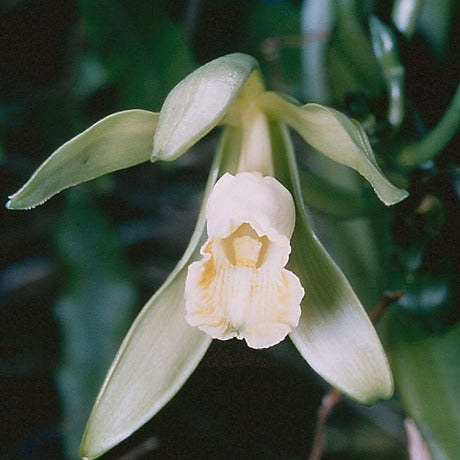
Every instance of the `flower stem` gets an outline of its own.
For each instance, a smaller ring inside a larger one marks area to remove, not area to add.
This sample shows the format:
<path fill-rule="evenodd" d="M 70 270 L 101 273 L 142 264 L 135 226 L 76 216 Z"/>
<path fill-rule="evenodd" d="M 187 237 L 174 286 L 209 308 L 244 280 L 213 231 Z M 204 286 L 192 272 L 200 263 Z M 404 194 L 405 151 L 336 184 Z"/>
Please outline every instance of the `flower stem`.
<path fill-rule="evenodd" d="M 408 166 L 418 166 L 425 162 L 433 159 L 441 152 L 456 133 L 460 127 L 460 85 L 459 85 L 447 110 L 434 128 L 422 139 L 418 142 L 413 143 L 403 148 L 399 154 L 398 161 L 401 165 Z"/>
<path fill-rule="evenodd" d="M 335 407 L 342 399 L 342 394 L 334 388 L 331 388 L 323 398 L 317 414 L 317 422 L 313 445 L 309 460 L 320 460 L 322 456 L 325 445 L 326 437 L 326 424 L 329 416 Z"/>
<path fill-rule="evenodd" d="M 404 294 L 402 291 L 397 291 L 393 292 L 385 292 L 381 300 L 374 308 L 371 312 L 369 316 L 373 324 L 376 324 L 382 315 L 386 310 L 388 306 L 400 299 Z"/>

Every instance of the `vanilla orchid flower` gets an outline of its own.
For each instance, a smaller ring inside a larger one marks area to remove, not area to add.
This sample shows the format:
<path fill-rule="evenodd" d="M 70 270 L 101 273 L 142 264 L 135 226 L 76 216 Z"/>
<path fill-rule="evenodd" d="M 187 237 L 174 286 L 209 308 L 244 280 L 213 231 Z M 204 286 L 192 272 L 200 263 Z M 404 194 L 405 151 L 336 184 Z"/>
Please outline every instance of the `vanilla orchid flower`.
<path fill-rule="evenodd" d="M 184 255 L 163 285 L 152 297 L 135 320 L 119 349 L 94 406 L 82 441 L 81 454 L 86 458 L 96 458 L 128 436 L 156 413 L 173 397 L 201 360 L 212 339 L 243 338 L 253 349 L 275 345 L 288 334 L 303 357 L 326 381 L 359 402 L 369 404 L 377 399 L 391 397 L 393 387 L 391 372 L 378 337 L 362 306 L 345 277 L 312 232 L 304 208 L 295 157 L 286 125 L 294 129 L 317 151 L 340 163 L 353 168 L 365 178 L 385 205 L 396 204 L 408 194 L 392 185 L 381 172 L 364 131 L 359 124 L 333 109 L 316 104 L 301 105 L 264 89 L 256 60 L 245 54 L 232 54 L 215 60 L 196 70 L 170 92 L 159 114 L 141 110 L 130 110 L 108 116 L 59 148 L 10 199 L 7 206 L 12 209 L 27 209 L 35 206 L 67 187 L 148 160 L 173 161 L 217 125 L 224 126 L 219 148 L 214 158 L 195 230 Z"/>
<path fill-rule="evenodd" d="M 265 348 L 280 342 L 298 324 L 301 311 L 299 306 L 305 292 L 297 276 L 284 268 L 291 250 L 290 241 L 295 222 L 295 208 L 293 199 L 288 190 L 274 178 L 257 172 L 242 172 L 233 176 L 226 172 L 217 182 L 207 201 L 206 212 L 208 239 L 200 251 L 203 259 L 190 265 L 185 285 L 186 320 L 190 325 L 198 327 L 213 338 L 224 340 L 235 337 L 244 339 L 251 348 Z"/>

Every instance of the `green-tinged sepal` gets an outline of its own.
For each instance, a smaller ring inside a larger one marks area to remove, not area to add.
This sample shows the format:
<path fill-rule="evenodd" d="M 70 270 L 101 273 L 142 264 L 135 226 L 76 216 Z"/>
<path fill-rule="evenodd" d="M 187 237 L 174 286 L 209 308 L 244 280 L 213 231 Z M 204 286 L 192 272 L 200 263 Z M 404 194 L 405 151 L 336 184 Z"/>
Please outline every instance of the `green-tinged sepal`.
<path fill-rule="evenodd" d="M 176 271 L 146 305 L 132 326 L 113 363 L 97 399 L 86 428 L 80 451 L 82 457 L 90 459 L 98 457 L 127 437 L 148 420 L 168 402 L 185 382 L 202 358 L 212 340 L 200 331 L 189 326 L 184 319 L 184 303 L 183 294 L 186 272 L 186 267 L 181 267 L 180 271 Z"/>
<path fill-rule="evenodd" d="M 186 253 L 163 285 L 146 304 L 131 327 L 112 363 L 89 418 L 81 444 L 80 453 L 83 458 L 93 459 L 98 457 L 130 435 L 160 410 L 175 394 L 185 382 L 201 360 L 212 340 L 200 331 L 189 326 L 184 320 L 185 302 L 183 295 L 187 268 L 190 262 L 198 257 L 199 245 L 205 222 L 202 212 Z"/>
<path fill-rule="evenodd" d="M 113 171 L 126 168 L 149 160 L 153 138 L 157 124 L 158 114 L 142 110 L 129 110 L 107 116 L 61 146 L 38 168 L 29 180 L 20 190 L 10 197 L 6 207 L 10 209 L 29 209 L 41 204 L 59 192 L 69 187 L 95 178 Z"/>
<path fill-rule="evenodd" d="M 204 136 L 221 121 L 241 91 L 251 75 L 258 67 L 257 61 L 249 55 L 235 53 L 214 60 L 196 70 L 177 85 L 168 95 L 161 109 L 154 141 L 152 161 L 159 160 L 171 161 L 183 154 L 188 148 Z"/>
<path fill-rule="evenodd" d="M 120 348 L 113 362 L 91 413 L 81 444 L 81 456 L 90 459 L 96 458 L 119 443 L 155 415 L 176 393 L 194 370 L 205 353 L 211 341 L 210 337 L 185 322 L 185 308 L 184 291 L 187 268 L 192 261 L 199 259 L 199 248 L 204 239 L 205 225 L 205 208 L 207 199 L 215 183 L 222 171 L 236 171 L 235 158 L 241 135 L 238 129 L 229 127 L 223 133 L 221 144 L 211 169 L 199 217 L 190 242 L 181 260 L 163 285 L 144 307 L 131 327 Z"/>
<path fill-rule="evenodd" d="M 266 92 L 259 96 L 258 103 L 274 118 L 285 122 L 295 130 L 313 147 L 326 156 L 337 162 L 354 169 L 367 179 L 382 202 L 388 205 L 395 204 L 407 197 L 408 193 L 392 185 L 383 174 L 378 165 L 373 153 L 366 134 L 359 123 L 350 119 L 334 109 L 316 104 L 308 104 L 300 106 L 286 100 L 274 93 Z"/>
<path fill-rule="evenodd" d="M 285 128 L 273 122 L 271 129 L 273 148 L 280 154 L 275 162 L 275 174 L 293 194 L 297 209 L 296 226 L 291 242 L 292 246 L 292 255 L 288 265 L 300 279 L 305 291 L 305 296 L 302 302 L 302 313 L 299 324 L 290 334 L 290 338 L 307 362 L 329 383 L 352 398 L 364 404 L 370 404 L 380 398 L 389 398 L 393 391 L 393 380 L 385 354 L 374 328 L 356 295 L 344 275 L 328 254 L 312 232 L 304 211 L 295 157 Z"/>

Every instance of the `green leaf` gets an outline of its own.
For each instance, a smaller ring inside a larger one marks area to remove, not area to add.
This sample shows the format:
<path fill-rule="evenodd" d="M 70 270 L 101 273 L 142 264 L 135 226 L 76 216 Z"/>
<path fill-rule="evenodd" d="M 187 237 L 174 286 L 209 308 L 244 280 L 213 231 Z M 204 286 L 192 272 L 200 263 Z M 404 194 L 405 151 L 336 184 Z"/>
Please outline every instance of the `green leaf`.
<path fill-rule="evenodd" d="M 203 137 L 222 120 L 231 106 L 258 65 L 253 57 L 243 54 L 235 53 L 214 60 L 201 67 L 188 76 L 171 90 L 160 111 L 157 131 L 154 138 L 154 145 L 152 160 L 158 159 L 172 161 L 181 155 L 193 144 Z"/>
<path fill-rule="evenodd" d="M 376 161 L 366 135 L 359 123 L 352 120 L 334 109 L 316 104 L 307 104 L 302 107 L 286 100 L 274 93 L 266 92 L 258 97 L 258 101 L 267 113 L 278 119 L 287 123 L 294 129 L 313 147 L 326 156 L 337 162 L 354 169 L 369 181 L 379 198 L 387 205 L 395 204 L 407 197 L 408 193 L 394 186 L 385 178 Z"/>
<path fill-rule="evenodd" d="M 389 317 L 386 330 L 392 367 L 394 371 L 396 385 L 406 411 L 416 422 L 430 448 L 435 460 L 445 460 L 457 458 L 460 451 L 460 394 L 457 386 L 460 381 L 460 322 L 441 334 L 429 334 L 409 320 L 406 315 L 395 311 Z"/>
<path fill-rule="evenodd" d="M 63 337 L 61 359 L 56 378 L 62 406 L 62 428 L 68 458 L 76 458 L 81 437 L 95 397 L 104 379 L 104 375 L 131 320 L 137 293 L 121 255 L 122 248 L 117 236 L 91 204 L 83 190 L 73 190 L 74 194 L 67 195 L 67 205 L 57 224 L 55 233 L 57 253 L 66 268 L 66 284 L 57 301 L 56 308 L 56 315 L 59 320 Z"/>
<path fill-rule="evenodd" d="M 145 306 L 131 327 L 114 360 L 99 394 L 87 425 L 81 446 L 81 455 L 86 458 L 96 458 L 123 440 L 147 421 L 167 403 L 182 386 L 198 364 L 212 340 L 199 330 L 188 325 L 185 321 L 184 287 L 188 264 L 199 259 L 199 245 L 204 240 L 205 218 L 205 202 L 215 182 L 222 171 L 235 171 L 236 165 L 235 159 L 240 143 L 240 131 L 230 127 L 225 130 L 219 151 L 215 158 L 209 177 L 198 221 L 193 235 L 184 255 L 166 281 Z"/>
<path fill-rule="evenodd" d="M 334 2 L 336 15 L 336 20 L 335 29 L 329 42 L 336 56 L 340 56 L 343 63 L 352 76 L 352 80 L 356 80 L 357 86 L 348 87 L 344 87 L 344 83 L 341 79 L 342 75 L 338 75 L 334 73 L 330 73 L 329 77 L 340 93 L 345 94 L 349 92 L 356 91 L 364 92 L 372 97 L 377 97 L 381 90 L 382 84 L 380 72 L 369 40 L 367 31 L 362 27 L 358 4 L 363 2 L 358 2 L 354 0 L 347 0 L 345 1 Z"/>
<path fill-rule="evenodd" d="M 297 211 L 296 226 L 291 242 L 292 246 L 292 253 L 289 266 L 299 277 L 306 292 L 302 305 L 302 313 L 299 326 L 291 332 L 290 337 L 306 361 L 327 381 L 342 392 L 361 403 L 370 404 L 379 398 L 389 398 L 393 390 L 392 378 L 386 357 L 374 328 L 356 295 L 345 277 L 313 234 L 304 211 L 296 163 L 286 128 L 274 123 L 271 126 L 273 150 L 279 154 L 275 159 L 275 167 L 276 175 L 293 193 Z"/>
<path fill-rule="evenodd" d="M 380 66 L 387 87 L 388 99 L 388 110 L 387 119 L 394 127 L 399 127 L 403 121 L 405 112 L 405 70 L 400 60 L 398 50 L 397 40 L 390 27 L 385 24 L 377 18 L 373 16 L 369 19 L 369 24 L 371 33 L 374 52 Z"/>
<path fill-rule="evenodd" d="M 142 110 L 130 110 L 110 115 L 99 121 L 57 149 L 35 172 L 29 180 L 20 190 L 10 197 L 6 207 L 10 209 L 30 209 L 42 203 L 64 189 L 95 178 L 113 171 L 129 167 L 149 160 L 158 114 Z"/>

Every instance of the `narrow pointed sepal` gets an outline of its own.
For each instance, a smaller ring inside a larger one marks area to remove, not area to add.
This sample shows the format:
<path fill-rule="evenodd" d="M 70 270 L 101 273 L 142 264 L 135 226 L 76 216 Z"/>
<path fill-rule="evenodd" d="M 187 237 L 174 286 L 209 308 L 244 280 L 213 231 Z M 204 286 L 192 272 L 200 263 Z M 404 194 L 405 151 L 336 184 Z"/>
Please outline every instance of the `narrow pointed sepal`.
<path fill-rule="evenodd" d="M 131 328 L 114 361 L 91 414 L 81 445 L 81 456 L 90 459 L 98 457 L 127 437 L 147 421 L 166 404 L 185 382 L 202 358 L 212 340 L 199 330 L 191 327 L 185 322 L 184 315 L 185 308 L 183 295 L 186 271 L 182 269 L 163 286 L 146 305 Z"/>
<path fill-rule="evenodd" d="M 186 323 L 184 294 L 186 274 L 188 265 L 199 258 L 199 248 L 204 236 L 205 222 L 205 205 L 202 205 L 193 236 L 181 260 L 164 284 L 145 306 L 133 324 L 113 362 L 94 406 L 81 443 L 81 456 L 90 459 L 96 458 L 122 441 L 159 411 L 174 396 L 196 367 L 210 344 L 211 338 L 202 332 Z M 203 199 L 205 203 L 222 169 L 233 170 L 236 165 L 232 165 L 235 150 L 239 144 L 240 135 L 237 129 L 227 128 L 223 134 L 221 143 L 212 165 Z"/>
<path fill-rule="evenodd" d="M 291 340 L 305 359 L 325 380 L 345 394 L 363 404 L 372 404 L 376 399 L 388 399 L 393 394 L 393 380 L 385 354 L 375 330 L 361 304 L 346 278 L 316 238 L 312 235 L 305 237 L 305 227 L 309 224 L 305 221 L 299 223 L 299 228 L 292 238 L 293 252 L 291 267 L 308 291 L 302 304 L 302 315 L 298 326 L 290 335 Z"/>
<path fill-rule="evenodd" d="M 158 128 L 154 140 L 152 160 L 160 159 L 170 161 L 175 159 L 185 152 L 189 147 L 204 136 L 222 120 L 231 105 L 240 93 L 249 78 L 258 65 L 255 59 L 245 54 L 235 53 L 218 58 L 199 68 L 181 82 L 170 92 L 161 109 L 158 124 Z"/>
<path fill-rule="evenodd" d="M 10 209 L 29 209 L 41 204 L 64 189 L 95 178 L 113 171 L 129 167 L 149 160 L 154 135 L 157 123 L 158 114 L 142 110 L 128 110 L 107 116 L 61 146 L 38 168 L 29 180 L 20 190 L 10 197 L 6 207 Z"/>
<path fill-rule="evenodd" d="M 271 127 L 273 147 L 279 154 L 279 158 L 275 163 L 275 174 L 293 194 L 297 209 L 296 226 L 291 242 L 292 254 L 288 266 L 299 278 L 306 291 L 302 304 L 302 313 L 299 324 L 290 334 L 290 338 L 307 362 L 327 381 L 342 392 L 361 403 L 370 404 L 380 398 L 389 398 L 393 391 L 393 379 L 384 351 L 374 328 L 361 304 L 344 275 L 328 254 L 312 232 L 303 207 L 296 163 L 286 128 L 274 123 Z"/>
<path fill-rule="evenodd" d="M 375 158 L 366 134 L 359 123 L 350 119 L 334 109 L 317 104 L 308 104 L 300 106 L 286 100 L 274 93 L 263 93 L 258 99 L 260 105 L 273 117 L 288 124 L 295 130 L 313 147 L 321 153 L 337 162 L 354 169 L 364 177 L 372 186 L 379 199 L 387 205 L 395 204 L 407 197 L 408 193 L 390 183 L 381 170 Z"/>

